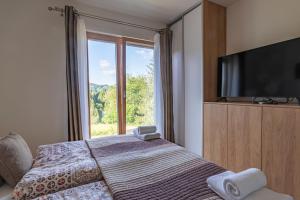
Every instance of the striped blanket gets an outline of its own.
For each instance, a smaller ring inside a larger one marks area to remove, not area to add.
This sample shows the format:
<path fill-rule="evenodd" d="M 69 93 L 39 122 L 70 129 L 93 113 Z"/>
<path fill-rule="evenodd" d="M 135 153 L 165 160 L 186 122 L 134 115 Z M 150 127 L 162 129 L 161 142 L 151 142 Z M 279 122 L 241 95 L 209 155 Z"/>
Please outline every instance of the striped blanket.
<path fill-rule="evenodd" d="M 207 187 L 206 179 L 210 176 L 226 171 L 212 163 L 202 160 L 198 156 L 187 151 L 183 148 L 164 140 L 141 141 L 132 136 L 116 136 L 107 138 L 88 140 L 87 142 L 93 156 L 96 160 L 108 185 L 114 199 L 117 200 L 172 200 L 222 200 L 216 194 Z"/>

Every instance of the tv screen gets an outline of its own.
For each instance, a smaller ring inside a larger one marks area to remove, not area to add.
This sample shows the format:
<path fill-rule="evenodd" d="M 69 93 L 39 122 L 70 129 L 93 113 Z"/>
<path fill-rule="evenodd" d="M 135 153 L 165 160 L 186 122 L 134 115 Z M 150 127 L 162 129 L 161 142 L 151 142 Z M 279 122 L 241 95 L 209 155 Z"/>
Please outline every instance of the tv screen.
<path fill-rule="evenodd" d="M 300 38 L 291 40 L 263 47 L 235 54 L 222 57 L 219 58 L 218 63 L 218 96 L 221 97 L 300 97 Z"/>

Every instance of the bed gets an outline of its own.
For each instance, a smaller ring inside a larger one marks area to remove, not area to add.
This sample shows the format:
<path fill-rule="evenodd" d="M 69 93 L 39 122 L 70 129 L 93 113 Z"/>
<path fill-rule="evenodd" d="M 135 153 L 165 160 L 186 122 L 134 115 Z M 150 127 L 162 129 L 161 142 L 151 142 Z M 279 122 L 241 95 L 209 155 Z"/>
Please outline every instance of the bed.
<path fill-rule="evenodd" d="M 41 146 L 38 148 L 37 155 L 32 168 L 21 180 L 14 189 L 13 194 L 14 199 L 18 200 L 23 199 L 67 199 L 116 200 L 147 199 L 162 200 L 166 199 L 183 200 L 189 199 L 210 200 L 220 200 L 222 199 L 207 187 L 206 180 L 208 177 L 225 171 L 224 169 L 212 163 L 205 161 L 198 156 L 187 151 L 182 147 L 161 139 L 146 141 L 139 140 L 133 136 L 113 136 L 104 138 L 84 141 L 68 142 Z"/>

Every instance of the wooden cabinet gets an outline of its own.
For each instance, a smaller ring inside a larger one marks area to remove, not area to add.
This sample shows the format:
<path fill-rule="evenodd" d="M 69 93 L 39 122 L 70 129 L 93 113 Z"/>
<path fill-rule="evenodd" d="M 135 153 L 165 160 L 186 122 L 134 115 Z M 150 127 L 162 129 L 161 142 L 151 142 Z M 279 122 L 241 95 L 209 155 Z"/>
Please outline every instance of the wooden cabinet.
<path fill-rule="evenodd" d="M 261 128 L 262 108 L 255 106 L 241 106 L 229 105 L 228 108 L 228 169 L 236 172 L 244 170 L 250 167 L 261 168 Z"/>
<path fill-rule="evenodd" d="M 289 108 L 285 108 L 263 107 L 263 126 L 262 133 L 263 131 L 262 144 L 262 163 L 263 171 L 267 174 L 268 186 L 276 191 L 287 193 L 295 197 L 295 200 L 300 200 L 300 126 L 300 109 Z"/>
<path fill-rule="evenodd" d="M 210 133 L 208 134 L 204 134 L 204 158 L 221 166 L 227 169 L 227 106 L 223 105 L 205 104 L 204 109 L 204 133 Z"/>
<path fill-rule="evenodd" d="M 268 182 L 268 187 L 275 191 L 292 195 L 295 200 L 300 200 L 300 106 L 276 105 L 261 105 L 226 103 L 219 103 L 213 102 L 204 104 L 204 158 L 220 165 L 230 170 L 239 171 L 253 167 L 260 168 L 266 173 Z"/>

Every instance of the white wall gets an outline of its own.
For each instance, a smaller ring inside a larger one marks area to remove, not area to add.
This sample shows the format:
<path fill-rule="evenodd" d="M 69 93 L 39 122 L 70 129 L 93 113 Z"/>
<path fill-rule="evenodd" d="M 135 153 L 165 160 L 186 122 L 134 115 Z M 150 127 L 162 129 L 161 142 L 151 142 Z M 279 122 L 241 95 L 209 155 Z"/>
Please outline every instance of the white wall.
<path fill-rule="evenodd" d="M 202 5 L 188 13 L 184 18 L 184 54 L 185 84 L 185 147 L 189 150 L 200 155 L 203 155 L 202 151 L 203 151 L 203 100 L 203 42 L 202 38 L 203 34 Z"/>
<path fill-rule="evenodd" d="M 299 13 L 300 4 L 300 0 L 240 0 L 227 8 L 227 54 L 229 54 L 258 47 L 290 39 L 300 37 L 300 11 Z"/>
<path fill-rule="evenodd" d="M 14 131 L 20 133 L 28 142 L 33 152 L 38 145 L 63 141 L 67 140 L 67 98 L 66 94 L 65 61 L 64 19 L 58 13 L 48 12 L 47 6 L 58 6 L 63 7 L 66 3 L 75 5 L 78 10 L 89 12 L 99 15 L 105 15 L 145 25 L 160 27 L 164 25 L 148 21 L 101 10 L 78 4 L 76 1 L 60 0 L 1 0 L 0 3 L 0 112 L 0 137 L 4 136 L 10 131 Z M 127 28 L 118 25 L 91 20 L 87 20 L 87 29 L 146 39 L 151 39 L 155 33 L 132 28 Z"/>
<path fill-rule="evenodd" d="M 33 150 L 37 145 L 62 141 L 66 139 L 67 114 L 66 97 L 65 70 L 65 53 L 63 21 L 60 16 L 50 14 L 47 10 L 47 1 L 33 0 L 22 1 L 16 0 L 2 0 L 0 3 L 0 93 L 0 137 L 5 135 L 10 131 L 15 131 L 23 135 Z M 61 1 L 52 1 L 58 5 L 62 5 Z"/>

